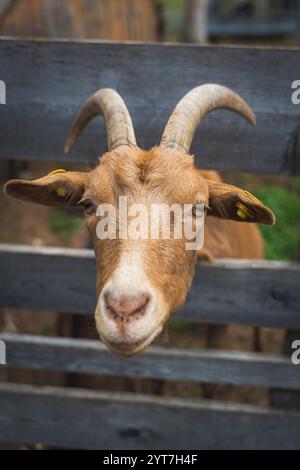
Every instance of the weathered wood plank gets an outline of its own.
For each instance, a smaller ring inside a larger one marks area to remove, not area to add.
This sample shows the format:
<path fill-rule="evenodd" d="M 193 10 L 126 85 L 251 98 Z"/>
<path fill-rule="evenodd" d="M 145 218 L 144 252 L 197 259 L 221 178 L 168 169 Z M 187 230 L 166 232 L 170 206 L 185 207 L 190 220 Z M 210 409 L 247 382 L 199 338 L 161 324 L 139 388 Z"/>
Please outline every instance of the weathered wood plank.
<path fill-rule="evenodd" d="M 0 305 L 15 308 L 28 308 L 33 309 L 37 308 L 58 310 L 68 312 L 92 314 L 96 301 L 95 290 L 95 280 L 96 272 L 95 267 L 94 254 L 92 250 L 85 250 L 54 248 L 42 247 L 36 248 L 24 245 L 16 246 L 4 243 L 0 248 L 0 283 L 1 287 L 0 294 Z M 72 272 L 74 276 L 70 284 L 68 280 Z"/>
<path fill-rule="evenodd" d="M 236 260 L 224 260 L 211 264 L 204 264 L 198 267 L 195 275 L 194 282 L 184 306 L 178 314 L 180 318 L 207 323 L 232 323 L 279 327 L 294 329 L 300 328 L 300 317 L 299 312 L 300 298 L 299 281 L 300 263 Z M 38 309 L 50 309 L 67 312 L 92 314 L 96 303 L 95 288 L 95 266 L 94 255 L 91 250 L 79 250 L 63 248 L 35 247 L 23 245 L 1 244 L 0 249 L 0 307 Z"/>
<path fill-rule="evenodd" d="M 300 413 L 295 413 L 258 407 L 227 404 L 211 401 L 199 401 L 126 394 L 111 392 L 107 393 L 77 389 L 63 389 L 48 387 L 34 387 L 26 385 L 0 384 L 0 441 L 12 442 L 40 443 L 64 447 L 114 449 L 256 449 L 297 449 L 300 445 Z"/>
<path fill-rule="evenodd" d="M 288 386 L 279 388 L 275 387 L 270 391 L 271 405 L 279 407 L 283 409 L 287 408 L 290 409 L 300 409 L 300 393 L 293 390 L 289 390 Z M 300 330 L 286 330 L 285 338 L 282 350 L 282 357 L 290 358 L 291 362 L 293 354 L 297 351 L 293 347 L 294 341 L 300 340 Z"/>
<path fill-rule="evenodd" d="M 284 17 L 279 20 L 273 19 L 262 20 L 257 18 L 250 19 L 248 18 L 227 19 L 221 18 L 220 20 L 216 18 L 212 18 L 208 26 L 208 33 L 209 37 L 232 37 L 255 38 L 259 37 L 268 38 L 283 36 L 293 36 L 298 35 L 299 29 L 299 21 L 296 15 L 296 18 Z"/>
<path fill-rule="evenodd" d="M 7 105 L 0 108 L 1 157 L 41 160 L 95 162 L 98 155 L 105 150 L 106 137 L 103 123 L 95 122 L 87 129 L 71 156 L 65 159 L 63 151 L 64 142 L 74 117 L 87 97 L 100 87 L 112 87 L 117 89 L 124 98 L 132 114 L 139 143 L 146 149 L 158 143 L 167 119 L 176 102 L 192 87 L 208 82 L 216 82 L 231 87 L 243 96 L 253 108 L 257 116 L 257 127 L 253 128 L 231 112 L 219 111 L 208 117 L 196 136 L 192 150 L 198 155 L 202 167 L 226 170 L 295 174 L 300 174 L 300 151 L 297 139 L 289 142 L 299 123 L 299 106 L 291 103 L 291 83 L 300 76 L 300 49 L 277 49 L 222 47 L 217 46 L 203 47 L 188 45 L 136 44 L 89 42 L 0 39 L 0 61 L 1 79 L 7 83 Z"/>
<path fill-rule="evenodd" d="M 223 260 L 212 264 L 204 264 L 198 267 L 195 275 L 194 282 L 184 306 L 178 314 L 180 318 L 207 323 L 233 323 L 290 328 L 299 328 L 300 324 L 299 306 L 300 302 L 299 277 L 300 269 L 299 263 L 255 261 Z M 19 245 L 0 244 L 0 307 L 40 309 L 92 314 L 96 305 L 95 286 L 95 278 L 96 272 L 94 254 L 91 250 L 78 250 L 63 248 L 38 247 Z"/>
<path fill-rule="evenodd" d="M 199 318 L 200 322 L 227 324 L 225 323 L 245 324 L 263 326 L 280 327 L 293 329 L 298 327 L 300 321 L 299 310 L 299 302 L 300 298 L 299 285 L 300 264 L 285 262 L 258 260 L 221 260 L 212 264 L 200 265 L 196 271 L 193 283 L 185 304 L 181 312 L 182 318 L 193 319 Z"/>
<path fill-rule="evenodd" d="M 125 359 L 112 354 L 107 349 L 100 341 L 82 340 L 66 338 L 58 338 L 0 333 L 0 340 L 5 341 L 7 352 L 7 366 L 12 367 L 53 370 L 93 374 L 112 375 L 171 380 L 184 380 L 207 383 L 242 384 L 300 390 L 300 376 L 289 357 L 267 354 L 202 349 L 198 350 L 173 349 L 157 347 L 152 347 L 141 356 Z"/>

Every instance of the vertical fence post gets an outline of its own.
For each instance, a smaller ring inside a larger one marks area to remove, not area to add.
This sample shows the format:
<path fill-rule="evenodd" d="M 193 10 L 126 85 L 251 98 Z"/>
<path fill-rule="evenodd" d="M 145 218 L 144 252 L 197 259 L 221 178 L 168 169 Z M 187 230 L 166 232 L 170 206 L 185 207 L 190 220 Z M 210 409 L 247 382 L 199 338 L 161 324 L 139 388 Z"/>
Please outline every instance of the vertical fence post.
<path fill-rule="evenodd" d="M 0 104 L 6 104 L 6 85 L 4 81 L 2 80 L 0 80 Z"/>
<path fill-rule="evenodd" d="M 186 8 L 185 19 L 184 32 L 185 40 L 189 42 L 206 43 L 208 39 L 207 25 L 208 13 L 208 0 L 188 0 L 186 3 Z"/>

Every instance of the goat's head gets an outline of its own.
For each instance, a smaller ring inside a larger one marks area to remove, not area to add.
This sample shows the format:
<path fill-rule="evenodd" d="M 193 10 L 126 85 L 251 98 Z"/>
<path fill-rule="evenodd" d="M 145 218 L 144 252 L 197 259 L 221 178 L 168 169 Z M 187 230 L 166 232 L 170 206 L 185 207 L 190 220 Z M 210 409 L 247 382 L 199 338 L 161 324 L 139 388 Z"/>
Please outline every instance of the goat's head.
<path fill-rule="evenodd" d="M 136 143 L 132 122 L 125 104 L 115 90 L 103 89 L 94 94 L 85 104 L 74 123 L 70 136 L 67 141 L 65 150 L 69 151 L 90 119 L 97 115 L 103 115 L 107 126 L 109 151 L 103 155 L 98 165 L 91 172 L 55 172 L 34 181 L 12 180 L 7 183 L 5 189 L 9 196 L 37 203 L 60 206 L 83 205 L 86 223 L 94 243 L 97 271 L 97 304 L 95 314 L 97 328 L 101 339 L 111 350 L 124 355 L 132 355 L 143 351 L 161 331 L 169 316 L 183 304 L 192 281 L 196 258 L 196 250 L 186 249 L 186 237 L 168 239 L 134 238 L 120 236 L 119 230 L 116 237 L 97 237 L 97 225 L 99 221 L 97 206 L 108 203 L 117 209 L 116 226 L 120 225 L 119 196 L 126 196 L 128 205 L 141 203 L 148 207 L 153 204 L 183 205 L 190 204 L 192 208 L 187 217 L 194 218 L 193 205 L 202 204 L 207 208 L 207 215 L 235 220 L 271 224 L 275 221 L 273 212 L 248 193 L 236 187 L 204 179 L 196 167 L 189 151 L 196 128 L 207 113 L 216 108 L 228 108 L 240 114 L 251 123 L 255 124 L 255 116 L 246 103 L 232 91 L 222 86 L 209 84 L 198 87 L 189 92 L 177 105 L 166 126 L 159 146 L 147 151 L 140 150 Z"/>

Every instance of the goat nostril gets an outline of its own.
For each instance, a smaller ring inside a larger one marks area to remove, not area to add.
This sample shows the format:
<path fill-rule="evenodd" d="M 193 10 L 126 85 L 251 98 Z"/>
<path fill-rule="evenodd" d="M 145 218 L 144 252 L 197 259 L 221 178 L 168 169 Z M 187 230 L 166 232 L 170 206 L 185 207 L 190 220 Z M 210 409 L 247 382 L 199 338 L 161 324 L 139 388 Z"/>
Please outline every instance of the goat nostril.
<path fill-rule="evenodd" d="M 119 320 L 129 322 L 129 317 L 135 314 L 137 317 L 145 314 L 146 308 L 150 298 L 149 294 L 142 292 L 132 293 L 128 295 L 126 294 L 115 295 L 114 292 L 109 291 L 104 294 L 105 303 L 107 311 L 112 315 L 115 320 Z"/>

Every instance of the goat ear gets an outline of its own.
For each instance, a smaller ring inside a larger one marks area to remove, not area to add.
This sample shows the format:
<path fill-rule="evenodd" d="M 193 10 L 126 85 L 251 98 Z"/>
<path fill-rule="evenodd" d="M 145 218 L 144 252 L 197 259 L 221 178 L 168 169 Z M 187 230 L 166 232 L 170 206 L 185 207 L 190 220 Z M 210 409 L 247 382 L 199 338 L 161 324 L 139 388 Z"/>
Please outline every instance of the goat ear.
<path fill-rule="evenodd" d="M 260 223 L 268 225 L 271 225 L 275 223 L 275 216 L 271 209 L 266 206 L 250 193 L 239 188 L 225 183 L 207 180 L 209 191 L 209 204 L 208 215 L 212 215 L 218 217 L 226 219 L 230 219 L 235 221 Z"/>
<path fill-rule="evenodd" d="M 5 194 L 14 198 L 39 204 L 59 206 L 67 206 L 71 207 L 77 204 L 82 196 L 86 179 L 86 173 L 80 172 L 66 172 L 63 170 L 57 170 L 44 177 L 31 181 L 20 179 L 9 180 L 4 187 Z"/>

